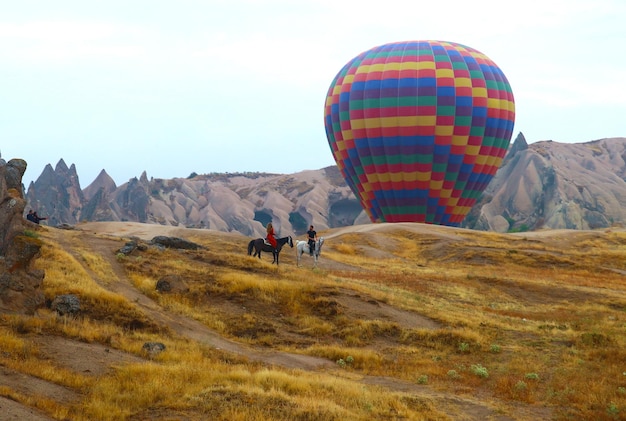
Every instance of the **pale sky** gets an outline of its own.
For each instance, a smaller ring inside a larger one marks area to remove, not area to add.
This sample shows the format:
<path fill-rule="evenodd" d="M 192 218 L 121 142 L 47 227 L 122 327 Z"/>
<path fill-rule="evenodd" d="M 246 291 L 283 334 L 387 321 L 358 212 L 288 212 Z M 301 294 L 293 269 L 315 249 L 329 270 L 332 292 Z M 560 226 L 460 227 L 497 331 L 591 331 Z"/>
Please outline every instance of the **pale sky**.
<path fill-rule="evenodd" d="M 68 166 L 75 163 L 82 188 L 87 187 L 104 168 L 119 186 L 146 170 L 148 177 L 163 178 L 186 177 L 191 173 L 258 171 L 288 174 L 335 164 L 325 136 L 323 118 L 325 93 L 339 69 L 356 55 L 375 46 L 395 41 L 438 40 L 457 42 L 483 52 L 501 68 L 511 84 L 517 105 L 513 140 L 521 131 L 529 143 L 544 140 L 573 143 L 626 135 L 626 0 L 525 0 L 521 1 L 321 0 L 89 0 L 0 0 L 0 153 L 3 159 L 21 158 L 27 160 L 26 186 L 40 175 L 47 163 L 54 167 L 62 157 Z"/>

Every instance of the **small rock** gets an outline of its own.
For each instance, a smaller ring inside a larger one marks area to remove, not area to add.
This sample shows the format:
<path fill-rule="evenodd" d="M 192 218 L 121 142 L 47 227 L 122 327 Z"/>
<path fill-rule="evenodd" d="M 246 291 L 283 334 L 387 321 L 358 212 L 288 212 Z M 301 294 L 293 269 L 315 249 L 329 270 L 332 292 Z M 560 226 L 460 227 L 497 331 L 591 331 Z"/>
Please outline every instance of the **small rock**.
<path fill-rule="evenodd" d="M 166 347 L 163 343 L 157 342 L 145 342 L 141 349 L 151 356 L 153 356 L 157 355 L 162 352 L 166 349 Z"/>
<path fill-rule="evenodd" d="M 162 293 L 184 293 L 189 292 L 189 288 L 185 281 L 178 275 L 166 275 L 157 281 L 156 286 L 156 290 Z"/>
<path fill-rule="evenodd" d="M 136 248 L 137 250 L 137 242 L 135 241 L 128 241 L 124 246 L 120 248 L 117 252 L 123 254 L 127 256 L 131 254 Z"/>
<path fill-rule="evenodd" d="M 61 316 L 66 315 L 76 315 L 80 310 L 80 302 L 79 298 L 75 295 L 71 294 L 66 294 L 55 297 L 51 304 L 50 308 L 55 311 Z"/>

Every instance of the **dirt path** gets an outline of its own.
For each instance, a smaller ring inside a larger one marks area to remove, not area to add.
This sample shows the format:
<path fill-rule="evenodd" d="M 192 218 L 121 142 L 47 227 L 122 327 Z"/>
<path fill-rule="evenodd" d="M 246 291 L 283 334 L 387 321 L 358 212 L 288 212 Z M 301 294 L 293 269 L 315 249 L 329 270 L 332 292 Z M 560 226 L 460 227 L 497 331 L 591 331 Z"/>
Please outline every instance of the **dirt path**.
<path fill-rule="evenodd" d="M 117 262 L 114 251 L 122 245 L 118 242 L 102 238 L 81 235 L 81 242 L 90 247 L 92 252 L 102 256 L 111 267 L 116 277 L 114 281 L 109 280 L 106 284 L 86 267 L 85 268 L 101 286 L 119 294 L 135 304 L 152 320 L 167 327 L 180 336 L 186 337 L 220 350 L 246 357 L 250 360 L 263 362 L 288 368 L 296 368 L 311 370 L 334 366 L 329 360 L 314 357 L 277 351 L 266 352 L 248 347 L 243 344 L 227 339 L 194 319 L 168 312 L 157 303 L 135 288 L 127 277 L 123 267 Z M 71 250 L 68 244 L 64 244 L 65 250 Z"/>
<path fill-rule="evenodd" d="M 33 409 L 7 398 L 0 397 L 0 413 L 2 414 L 1 419 L 4 421 L 53 421 L 55 420 Z"/>

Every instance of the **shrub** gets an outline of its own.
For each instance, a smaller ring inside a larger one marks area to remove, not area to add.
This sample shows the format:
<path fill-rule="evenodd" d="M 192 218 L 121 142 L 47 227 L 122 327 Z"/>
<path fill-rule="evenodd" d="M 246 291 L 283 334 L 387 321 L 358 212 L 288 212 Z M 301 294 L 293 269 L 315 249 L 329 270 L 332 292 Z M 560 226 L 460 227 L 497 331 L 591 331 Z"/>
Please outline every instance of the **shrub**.
<path fill-rule="evenodd" d="M 486 368 L 479 364 L 475 364 L 471 366 L 471 369 L 472 373 L 473 373 L 479 377 L 485 378 L 489 378 L 489 374 L 487 368 Z"/>
<path fill-rule="evenodd" d="M 39 234 L 33 230 L 29 229 L 26 229 L 23 231 L 23 235 L 27 237 L 34 238 L 39 238 Z"/>
<path fill-rule="evenodd" d="M 470 347 L 468 343 L 462 342 L 464 343 L 460 343 L 458 348 L 460 352 L 464 353 L 468 353 L 470 349 Z"/>
<path fill-rule="evenodd" d="M 582 344 L 590 347 L 599 348 L 604 347 L 613 343 L 613 339 L 604 334 L 593 332 L 586 332 L 580 335 L 580 339 Z"/>
<path fill-rule="evenodd" d="M 346 359 L 341 358 L 337 360 L 337 364 L 342 368 L 345 368 L 350 365 L 354 362 L 354 358 L 350 355 L 345 358 Z"/>
<path fill-rule="evenodd" d="M 536 373 L 526 373 L 525 378 L 531 380 L 537 380 L 539 379 L 539 375 Z"/>
<path fill-rule="evenodd" d="M 616 417 L 619 415 L 620 411 L 619 407 L 613 402 L 612 402 L 608 405 L 607 410 L 607 412 L 610 416 L 615 417 Z"/>

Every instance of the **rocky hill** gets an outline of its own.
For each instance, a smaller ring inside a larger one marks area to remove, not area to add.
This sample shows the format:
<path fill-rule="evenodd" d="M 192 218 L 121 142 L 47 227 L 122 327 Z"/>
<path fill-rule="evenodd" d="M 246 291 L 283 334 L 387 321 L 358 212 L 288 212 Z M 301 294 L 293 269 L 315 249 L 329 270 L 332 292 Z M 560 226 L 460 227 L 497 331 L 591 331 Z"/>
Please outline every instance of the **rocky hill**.
<path fill-rule="evenodd" d="M 572 144 L 544 141 L 528 145 L 521 133 L 514 142 L 501 167 L 481 198 L 464 222 L 467 227 L 501 232 L 543 229 L 593 229 L 607 227 L 617 224 L 623 225 L 626 221 L 626 138 L 616 138 L 602 139 L 584 143 Z"/>
<path fill-rule="evenodd" d="M 311 222 L 319 230 L 369 222 L 355 197 L 346 184 L 336 166 L 290 174 L 247 173 L 207 174 L 193 174 L 186 178 L 163 179 L 149 178 L 146 173 L 118 187 L 104 169 L 87 188 L 81 189 L 75 165 L 68 167 L 61 158 L 54 169 L 49 164 L 37 180 L 29 186 L 26 196 L 29 206 L 48 216 L 50 225 L 74 224 L 80 221 L 130 221 L 235 232 L 248 236 L 263 235 L 265 223 L 272 220 L 279 233 L 302 235 Z M 500 169 L 462 225 L 466 228 L 501 232 L 559 228 L 583 229 L 604 227 L 626 223 L 626 138 L 610 138 L 575 144 L 542 141 L 528 145 L 521 132 L 511 147 Z"/>
<path fill-rule="evenodd" d="M 145 172 L 138 178 L 134 178 L 118 187 L 104 169 L 84 191 L 80 187 L 75 166 L 68 168 L 62 158 L 54 169 L 49 164 L 38 179 L 29 186 L 27 196 L 30 207 L 47 216 L 49 225 L 74 224 L 80 221 L 130 221 L 195 228 L 206 228 L 228 232 L 235 231 L 247 236 L 255 236 L 264 234 L 266 223 L 272 220 L 278 234 L 303 234 L 311 222 L 319 230 L 353 224 L 363 210 L 335 166 L 313 171 L 305 171 L 293 174 L 241 173 L 192 175 L 186 178 L 163 179 L 149 178 Z"/>

